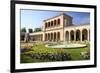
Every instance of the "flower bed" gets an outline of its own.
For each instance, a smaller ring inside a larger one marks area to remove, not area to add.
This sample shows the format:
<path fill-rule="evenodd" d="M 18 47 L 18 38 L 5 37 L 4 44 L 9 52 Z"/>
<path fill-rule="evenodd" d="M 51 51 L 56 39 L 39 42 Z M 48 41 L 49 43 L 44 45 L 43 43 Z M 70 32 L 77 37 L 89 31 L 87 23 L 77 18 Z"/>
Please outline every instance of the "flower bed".
<path fill-rule="evenodd" d="M 64 53 L 53 54 L 51 53 L 35 53 L 28 52 L 21 54 L 21 55 L 29 57 L 34 60 L 34 59 L 41 60 L 41 62 L 46 61 L 44 60 L 48 60 L 48 62 L 51 61 L 66 61 L 71 60 L 71 58 L 70 54 Z"/>

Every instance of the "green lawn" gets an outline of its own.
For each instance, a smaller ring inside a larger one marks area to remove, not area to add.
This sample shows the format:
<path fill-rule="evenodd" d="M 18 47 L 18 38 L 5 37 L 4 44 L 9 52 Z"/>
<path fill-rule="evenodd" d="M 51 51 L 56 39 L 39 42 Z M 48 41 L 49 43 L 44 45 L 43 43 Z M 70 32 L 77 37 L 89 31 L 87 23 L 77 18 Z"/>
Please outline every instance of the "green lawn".
<path fill-rule="evenodd" d="M 60 49 L 48 48 L 44 46 L 46 45 L 42 44 L 37 44 L 39 45 L 34 45 L 32 46 L 30 51 L 23 53 L 26 54 L 35 54 L 40 53 L 40 54 L 44 53 L 48 53 L 55 54 L 62 52 L 67 53 L 69 53 L 72 59 L 71 60 L 71 61 L 80 60 L 85 60 L 81 55 L 80 56 L 81 52 L 89 51 L 89 47 L 82 48 L 78 48 L 70 49 L 72 48 L 67 49 L 69 48 L 64 49 Z M 21 63 L 26 63 L 39 62 L 45 62 L 50 60 L 46 60 L 42 61 L 44 60 L 33 59 L 30 57 L 26 55 L 21 54 Z"/>
<path fill-rule="evenodd" d="M 81 55 L 80 54 L 81 52 L 88 51 L 90 49 L 88 47 L 84 48 L 78 48 L 70 49 L 72 48 L 67 49 L 69 48 L 63 49 L 64 52 L 66 52 L 70 53 L 73 60 L 79 60 L 83 59 Z M 48 53 L 46 52 L 51 53 L 55 53 L 60 52 L 60 49 L 54 49 L 45 47 L 45 45 L 40 45 L 36 46 L 33 46 L 34 52 L 38 52 L 37 53 L 39 52 L 44 53 Z"/>

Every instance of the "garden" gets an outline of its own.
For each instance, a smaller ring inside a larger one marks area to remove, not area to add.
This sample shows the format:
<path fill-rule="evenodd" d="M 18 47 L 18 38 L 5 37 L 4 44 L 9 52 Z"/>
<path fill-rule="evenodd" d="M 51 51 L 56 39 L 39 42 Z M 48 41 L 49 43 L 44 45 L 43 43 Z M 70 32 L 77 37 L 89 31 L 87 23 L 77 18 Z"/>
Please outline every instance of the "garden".
<path fill-rule="evenodd" d="M 89 60 L 90 58 L 90 48 L 88 43 L 87 46 L 82 48 L 61 48 L 57 49 L 53 48 L 45 47 L 46 44 L 44 43 L 23 43 L 25 42 L 21 43 L 21 55 L 20 62 L 23 63 L 29 63 L 44 62 L 48 62 L 63 61 L 74 61 L 85 60 Z"/>

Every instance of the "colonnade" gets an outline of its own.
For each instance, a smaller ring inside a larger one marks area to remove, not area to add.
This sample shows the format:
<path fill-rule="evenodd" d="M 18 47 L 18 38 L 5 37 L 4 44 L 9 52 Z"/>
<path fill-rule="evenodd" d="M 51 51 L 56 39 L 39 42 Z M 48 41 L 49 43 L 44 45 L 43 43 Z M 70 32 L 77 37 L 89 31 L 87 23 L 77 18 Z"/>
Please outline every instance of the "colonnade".
<path fill-rule="evenodd" d="M 90 30 L 88 29 L 83 29 L 81 30 L 77 29 L 79 30 L 75 30 L 67 31 L 65 33 L 65 41 L 85 41 L 85 40 L 89 41 L 90 39 Z"/>
<path fill-rule="evenodd" d="M 51 33 L 45 33 L 45 41 L 60 41 L 60 32 L 53 32 Z"/>

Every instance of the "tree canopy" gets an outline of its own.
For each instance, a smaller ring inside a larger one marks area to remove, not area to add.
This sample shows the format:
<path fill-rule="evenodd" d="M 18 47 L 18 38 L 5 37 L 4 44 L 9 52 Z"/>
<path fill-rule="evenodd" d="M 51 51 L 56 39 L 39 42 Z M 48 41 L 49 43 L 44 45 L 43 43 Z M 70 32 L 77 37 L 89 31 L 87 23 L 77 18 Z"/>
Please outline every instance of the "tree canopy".
<path fill-rule="evenodd" d="M 43 30 L 40 28 L 35 28 L 34 32 L 38 32 Z"/>
<path fill-rule="evenodd" d="M 21 32 L 26 32 L 26 28 L 24 27 L 25 28 L 21 28 Z"/>
<path fill-rule="evenodd" d="M 32 33 L 34 31 L 31 29 L 32 28 L 28 29 L 29 33 Z"/>

